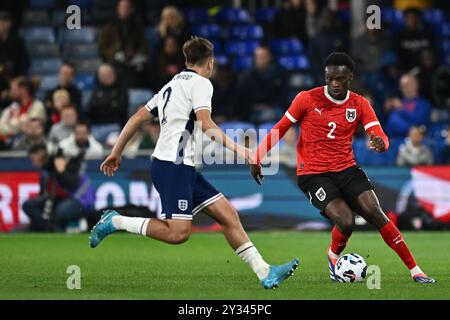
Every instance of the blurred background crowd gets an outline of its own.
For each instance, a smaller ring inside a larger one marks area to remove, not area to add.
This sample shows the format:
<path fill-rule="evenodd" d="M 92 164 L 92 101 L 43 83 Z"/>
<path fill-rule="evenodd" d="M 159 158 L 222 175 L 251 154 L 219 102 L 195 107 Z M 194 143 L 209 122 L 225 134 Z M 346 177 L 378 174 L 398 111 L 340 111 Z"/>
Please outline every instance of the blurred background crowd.
<path fill-rule="evenodd" d="M 341 0 L 216 1 L 122 0 L 64 0 L 5 0 L 0 2 L 0 148 L 4 155 L 27 151 L 33 145 L 45 143 L 53 154 L 60 148 L 66 155 L 82 149 L 86 158 L 102 158 L 105 149 L 111 148 L 127 118 L 184 67 L 181 45 L 193 35 L 203 36 L 215 43 L 216 71 L 212 79 L 214 85 L 213 116 L 223 129 L 271 128 L 284 112 L 295 95 L 300 91 L 324 84 L 323 61 L 331 51 L 349 52 L 357 63 L 352 89 L 370 99 L 391 141 L 392 148 L 385 154 L 375 155 L 366 149 L 366 140 L 361 131 L 354 139 L 355 156 L 361 165 L 390 165 L 407 166 L 450 163 L 450 2 L 426 0 L 359 1 Z M 134 137 L 127 150 L 131 154 L 154 147 L 159 131 L 158 122 L 150 122 Z M 295 167 L 295 148 L 298 131 L 292 128 L 281 145 L 281 160 Z M 66 26 L 66 7 L 73 3 L 81 8 L 81 30 L 69 30 Z M 381 9 L 381 29 L 366 28 L 366 7 L 376 3 Z"/>

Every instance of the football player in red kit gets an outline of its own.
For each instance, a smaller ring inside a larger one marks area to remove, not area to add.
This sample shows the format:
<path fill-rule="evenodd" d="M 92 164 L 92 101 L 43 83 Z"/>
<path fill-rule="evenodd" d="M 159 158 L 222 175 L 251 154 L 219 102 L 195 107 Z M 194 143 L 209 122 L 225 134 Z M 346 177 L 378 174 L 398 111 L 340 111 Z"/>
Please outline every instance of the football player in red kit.
<path fill-rule="evenodd" d="M 255 155 L 256 165 L 251 166 L 252 175 L 258 183 L 261 183 L 262 175 L 259 163 L 291 126 L 298 122 L 301 128 L 301 133 L 297 146 L 297 167 L 298 185 L 310 200 L 323 214 L 334 222 L 331 244 L 327 251 L 331 279 L 336 280 L 334 269 L 337 259 L 346 246 L 354 228 L 356 213 L 378 229 L 385 242 L 395 251 L 409 269 L 414 280 L 421 283 L 434 283 L 435 280 L 427 276 L 416 263 L 397 227 L 390 221 L 381 208 L 372 184 L 361 167 L 356 164 L 352 148 L 352 137 L 361 123 L 370 139 L 369 148 L 377 152 L 385 152 L 389 147 L 389 141 L 382 128 L 372 107 L 367 99 L 349 90 L 349 86 L 353 76 L 354 63 L 346 53 L 334 52 L 325 60 L 325 86 L 301 92 L 297 95 L 283 117 L 262 141 Z"/>

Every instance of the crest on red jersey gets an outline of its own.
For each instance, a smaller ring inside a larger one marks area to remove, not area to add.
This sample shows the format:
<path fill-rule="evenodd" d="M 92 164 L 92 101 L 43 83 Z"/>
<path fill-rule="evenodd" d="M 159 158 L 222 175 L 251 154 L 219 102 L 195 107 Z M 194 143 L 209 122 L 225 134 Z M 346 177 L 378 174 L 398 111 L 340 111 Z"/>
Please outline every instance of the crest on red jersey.
<path fill-rule="evenodd" d="M 347 108 L 346 111 L 346 118 L 348 122 L 353 122 L 356 118 L 356 109 L 351 108 Z"/>

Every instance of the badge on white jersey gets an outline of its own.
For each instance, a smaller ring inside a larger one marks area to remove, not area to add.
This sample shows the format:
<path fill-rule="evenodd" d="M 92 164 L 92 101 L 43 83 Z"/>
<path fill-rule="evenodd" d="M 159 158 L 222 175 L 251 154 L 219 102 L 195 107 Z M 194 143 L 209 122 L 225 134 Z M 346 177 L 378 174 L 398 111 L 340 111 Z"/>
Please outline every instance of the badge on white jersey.
<path fill-rule="evenodd" d="M 346 118 L 348 122 L 353 122 L 356 118 L 356 109 L 351 108 L 347 108 L 346 111 Z"/>
<path fill-rule="evenodd" d="M 188 200 L 178 200 L 178 208 L 182 211 L 186 211 L 188 208 Z"/>

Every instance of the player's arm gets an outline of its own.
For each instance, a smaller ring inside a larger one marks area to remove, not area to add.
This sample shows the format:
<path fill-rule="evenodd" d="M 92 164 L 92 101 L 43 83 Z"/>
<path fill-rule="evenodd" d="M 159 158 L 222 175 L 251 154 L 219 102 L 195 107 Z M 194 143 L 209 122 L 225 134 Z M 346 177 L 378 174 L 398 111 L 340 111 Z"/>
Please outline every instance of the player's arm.
<path fill-rule="evenodd" d="M 115 171 L 117 171 L 120 165 L 122 153 L 126 145 L 131 138 L 141 126 L 145 122 L 152 119 L 153 115 L 150 113 L 146 107 L 141 107 L 127 122 L 121 132 L 117 141 L 112 150 L 110 155 L 106 158 L 102 164 L 101 163 L 100 169 L 105 175 L 112 176 L 114 175 Z"/>
<path fill-rule="evenodd" d="M 298 94 L 285 114 L 279 122 L 275 124 L 275 125 L 265 137 L 259 145 L 256 151 L 254 156 L 256 164 L 251 166 L 251 173 L 256 182 L 260 185 L 263 178 L 261 171 L 260 163 L 271 149 L 277 144 L 292 125 L 296 123 L 301 116 L 301 94 L 302 93 Z"/>
<path fill-rule="evenodd" d="M 369 148 L 378 152 L 383 152 L 388 150 L 389 146 L 389 140 L 387 136 L 384 132 L 378 119 L 372 107 L 368 101 L 364 99 L 362 107 L 362 123 L 366 132 L 370 139 Z"/>
<path fill-rule="evenodd" d="M 217 125 L 211 118 L 211 111 L 207 108 L 198 108 L 196 112 L 197 121 L 199 121 L 202 131 L 206 133 L 210 138 L 214 138 L 215 142 L 221 144 L 234 153 L 234 154 L 244 158 L 249 163 L 255 162 L 250 158 L 250 153 L 248 149 L 236 143 L 225 134 Z"/>

